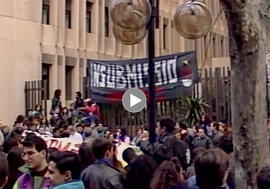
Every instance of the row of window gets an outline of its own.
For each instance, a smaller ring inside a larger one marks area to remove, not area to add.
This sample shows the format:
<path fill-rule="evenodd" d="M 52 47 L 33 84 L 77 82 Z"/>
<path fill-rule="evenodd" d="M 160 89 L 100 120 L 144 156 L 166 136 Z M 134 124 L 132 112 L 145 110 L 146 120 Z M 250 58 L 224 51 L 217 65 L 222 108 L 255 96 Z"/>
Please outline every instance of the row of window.
<path fill-rule="evenodd" d="M 92 33 L 93 31 L 92 23 L 93 21 L 92 13 L 93 3 L 88 1 L 86 1 L 86 18 L 85 22 L 86 26 L 86 32 L 88 33 Z M 66 0 L 65 15 L 65 26 L 67 29 L 71 29 L 72 27 L 72 0 Z M 50 0 L 43 0 L 42 11 L 42 24 L 45 24 L 50 25 Z M 106 6 L 104 12 L 105 10 L 105 36 L 108 37 L 109 37 L 109 7 Z"/>

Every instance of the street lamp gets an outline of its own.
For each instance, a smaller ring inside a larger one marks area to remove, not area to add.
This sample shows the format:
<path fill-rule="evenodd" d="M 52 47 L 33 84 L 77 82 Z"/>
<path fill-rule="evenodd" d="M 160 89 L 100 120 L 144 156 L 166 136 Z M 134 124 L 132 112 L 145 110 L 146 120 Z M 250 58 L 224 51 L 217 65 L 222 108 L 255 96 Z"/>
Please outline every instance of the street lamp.
<path fill-rule="evenodd" d="M 114 24 L 113 31 L 116 39 L 126 45 L 132 45 L 141 42 L 146 34 L 146 30 L 148 30 L 148 73 L 149 93 L 148 114 L 149 136 L 149 140 L 152 144 L 155 140 L 156 113 L 155 112 L 156 108 L 155 95 L 155 75 L 154 71 L 155 69 L 153 60 L 155 56 L 155 43 L 154 39 L 155 29 L 155 19 L 159 19 L 157 15 L 159 0 L 113 0 L 111 6 L 111 17 Z M 184 37 L 190 39 L 197 39 L 207 34 L 211 28 L 212 22 L 212 17 L 206 5 L 196 0 L 191 0 L 177 7 L 174 17 L 174 21 L 177 31 Z"/>

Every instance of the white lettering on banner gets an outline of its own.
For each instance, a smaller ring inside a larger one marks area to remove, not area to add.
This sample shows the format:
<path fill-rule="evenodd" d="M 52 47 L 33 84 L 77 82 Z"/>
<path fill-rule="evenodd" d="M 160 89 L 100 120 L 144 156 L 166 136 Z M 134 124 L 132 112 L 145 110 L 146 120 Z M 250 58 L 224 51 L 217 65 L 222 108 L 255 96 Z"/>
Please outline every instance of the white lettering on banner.
<path fill-rule="evenodd" d="M 89 71 L 93 74 L 93 82 L 91 82 L 92 86 L 97 87 L 117 88 L 124 89 L 122 88 L 140 87 L 138 88 L 148 87 L 148 63 L 146 62 L 135 64 L 127 64 L 119 65 L 111 64 L 113 65 L 92 61 L 91 64 L 92 64 Z M 155 62 L 155 70 L 154 70 L 156 77 L 156 85 L 159 85 L 178 82 L 177 62 L 177 58 L 172 58 L 174 59 L 163 60 Z"/>

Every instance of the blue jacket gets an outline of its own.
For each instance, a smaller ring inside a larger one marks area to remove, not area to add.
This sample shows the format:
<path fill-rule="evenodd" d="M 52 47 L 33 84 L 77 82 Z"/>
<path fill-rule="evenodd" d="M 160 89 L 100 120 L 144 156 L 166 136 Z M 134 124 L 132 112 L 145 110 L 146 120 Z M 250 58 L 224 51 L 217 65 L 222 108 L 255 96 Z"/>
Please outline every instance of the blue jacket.
<path fill-rule="evenodd" d="M 70 189 L 68 188 L 73 189 L 85 189 L 85 188 L 82 181 L 77 180 L 73 180 L 73 181 L 66 182 L 66 183 L 54 186 L 52 189 Z"/>

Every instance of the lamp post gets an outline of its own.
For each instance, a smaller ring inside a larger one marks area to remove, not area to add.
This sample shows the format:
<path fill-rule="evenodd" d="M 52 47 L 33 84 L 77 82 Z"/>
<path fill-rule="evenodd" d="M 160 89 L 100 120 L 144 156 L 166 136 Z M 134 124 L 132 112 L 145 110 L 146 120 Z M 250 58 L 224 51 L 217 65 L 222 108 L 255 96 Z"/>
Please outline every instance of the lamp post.
<path fill-rule="evenodd" d="M 149 136 L 149 140 L 151 143 L 155 142 L 156 112 L 155 85 L 155 67 L 154 63 L 155 51 L 155 19 L 157 19 L 158 7 L 155 5 L 159 4 L 159 0 L 113 0 L 111 8 L 111 16 L 114 24 L 113 31 L 115 38 L 124 44 L 131 45 L 138 43 L 144 38 L 147 30 L 148 30 L 148 77 L 149 91 L 148 116 Z M 212 21 L 211 15 L 207 7 L 202 3 L 195 0 L 191 0 L 177 7 L 174 17 L 174 21 L 177 31 L 184 37 L 190 39 L 197 39 L 207 34 L 211 27 Z"/>

